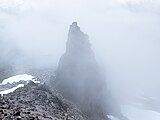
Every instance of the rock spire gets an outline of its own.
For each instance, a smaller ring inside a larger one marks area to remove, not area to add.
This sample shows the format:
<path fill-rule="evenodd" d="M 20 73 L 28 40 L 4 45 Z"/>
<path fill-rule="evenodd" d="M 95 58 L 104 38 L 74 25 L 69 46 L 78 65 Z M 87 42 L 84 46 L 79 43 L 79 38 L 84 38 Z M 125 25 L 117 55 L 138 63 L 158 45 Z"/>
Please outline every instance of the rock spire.
<path fill-rule="evenodd" d="M 95 58 L 94 53 L 91 48 L 91 44 L 90 44 L 88 35 L 82 32 L 80 28 L 77 24 L 77 22 L 73 22 L 69 29 L 68 38 L 66 45 L 66 51 L 62 56 L 60 59 L 56 73 L 56 87 L 59 92 L 65 97 L 76 104 L 82 111 L 84 113 L 88 116 L 89 120 L 108 120 L 107 115 L 108 113 L 107 108 L 110 109 L 110 105 L 108 105 L 106 101 L 110 101 L 110 96 L 107 92 L 105 80 L 105 75 L 102 74 L 102 72 L 98 66 L 98 65 Z"/>

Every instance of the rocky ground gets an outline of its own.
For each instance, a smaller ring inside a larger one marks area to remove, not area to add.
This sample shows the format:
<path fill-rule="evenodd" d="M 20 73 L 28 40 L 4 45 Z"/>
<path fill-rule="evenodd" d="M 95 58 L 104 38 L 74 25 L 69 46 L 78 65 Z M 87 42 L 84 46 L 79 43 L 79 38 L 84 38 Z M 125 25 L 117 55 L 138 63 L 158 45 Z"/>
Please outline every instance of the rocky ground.
<path fill-rule="evenodd" d="M 22 88 L 20 88 L 13 92 L 0 98 L 0 120 L 85 120 L 85 118 L 81 112 L 72 104 L 66 100 L 59 94 L 55 91 L 50 91 L 46 85 L 39 85 L 32 82 L 29 83 L 29 84 Z"/>

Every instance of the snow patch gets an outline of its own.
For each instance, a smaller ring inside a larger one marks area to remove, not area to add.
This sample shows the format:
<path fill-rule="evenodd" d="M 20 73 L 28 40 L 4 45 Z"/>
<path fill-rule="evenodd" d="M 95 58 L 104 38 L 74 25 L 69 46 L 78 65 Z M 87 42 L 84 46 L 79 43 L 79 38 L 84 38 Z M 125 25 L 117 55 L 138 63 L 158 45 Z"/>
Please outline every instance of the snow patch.
<path fill-rule="evenodd" d="M 4 94 L 8 94 L 15 91 L 17 89 L 21 87 L 24 87 L 24 84 L 19 84 L 19 85 L 10 89 L 2 91 L 0 91 L 0 93 L 3 97 Z"/>
<path fill-rule="evenodd" d="M 10 83 L 11 84 L 15 82 L 26 81 L 26 82 L 31 81 L 33 81 L 35 83 L 40 83 L 40 81 L 36 81 L 32 75 L 24 74 L 20 75 L 13 76 L 7 79 L 3 80 L 3 81 L 0 85 L 4 85 Z"/>
<path fill-rule="evenodd" d="M 154 111 L 148 110 L 147 110 L 140 108 L 129 105 L 124 105 L 122 108 L 122 112 L 124 115 L 125 116 L 130 120 L 160 120 L 160 113 Z M 115 120 L 117 119 L 113 119 L 111 120 Z"/>
<path fill-rule="evenodd" d="M 146 110 L 138 107 L 136 105 L 136 107 L 132 105 L 124 105 L 120 108 L 122 108 L 122 112 L 124 116 L 128 118 L 128 120 L 160 120 L 160 113 L 150 110 Z M 107 115 L 109 119 L 110 118 L 112 120 L 121 120 L 113 116 L 109 115 Z"/>
<path fill-rule="evenodd" d="M 109 119 L 114 120 L 119 120 L 119 119 L 111 115 L 107 115 Z"/>
<path fill-rule="evenodd" d="M 30 81 L 33 81 L 35 83 L 40 83 L 40 81 L 38 81 L 35 79 L 36 78 L 31 75 L 25 74 L 21 74 L 23 75 L 19 75 L 13 76 L 7 79 L 4 79 L 0 85 L 0 86 L 3 85 L 11 84 L 21 82 L 19 81 L 23 81 L 27 83 Z M 18 85 L 10 89 L 5 89 L 7 90 L 0 91 L 0 93 L 3 97 L 4 94 L 8 94 L 15 91 L 17 89 L 21 87 L 24 87 L 24 84 L 18 84 Z"/>

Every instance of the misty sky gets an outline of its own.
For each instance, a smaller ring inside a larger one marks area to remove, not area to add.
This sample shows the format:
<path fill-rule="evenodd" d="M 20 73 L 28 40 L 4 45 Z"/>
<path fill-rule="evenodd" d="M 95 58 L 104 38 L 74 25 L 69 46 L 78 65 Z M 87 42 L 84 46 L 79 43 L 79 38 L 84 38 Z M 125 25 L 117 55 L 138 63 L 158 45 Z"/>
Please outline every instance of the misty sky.
<path fill-rule="evenodd" d="M 65 44 L 67 37 L 69 26 L 73 21 L 77 21 L 82 30 L 89 35 L 93 50 L 95 51 L 96 57 L 101 66 L 105 67 L 108 84 L 114 91 L 126 91 L 126 89 L 130 89 L 132 91 L 136 91 L 136 94 L 145 94 L 149 95 L 154 93 L 156 95 L 159 88 L 160 80 L 160 33 L 159 35 L 160 27 L 160 0 L 0 0 L 0 25 L 1 37 L 10 47 L 10 43 L 15 45 L 26 56 L 40 64 L 45 63 L 46 66 L 57 64 L 60 56 L 65 52 Z M 125 86 L 125 89 L 124 89 L 120 86 Z"/>

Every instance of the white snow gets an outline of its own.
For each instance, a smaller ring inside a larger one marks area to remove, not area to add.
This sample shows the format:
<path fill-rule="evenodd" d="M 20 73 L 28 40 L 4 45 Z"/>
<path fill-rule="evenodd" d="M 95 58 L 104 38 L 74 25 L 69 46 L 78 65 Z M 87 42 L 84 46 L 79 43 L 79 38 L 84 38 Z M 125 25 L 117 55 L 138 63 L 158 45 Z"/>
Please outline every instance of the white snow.
<path fill-rule="evenodd" d="M 128 117 L 129 120 L 160 120 L 160 113 L 154 111 L 148 110 L 147 110 L 140 108 L 129 105 L 126 105 L 122 107 L 122 111 L 125 116 Z"/>
<path fill-rule="evenodd" d="M 119 120 L 119 119 L 111 115 L 107 115 L 109 119 L 110 118 L 112 120 Z"/>
<path fill-rule="evenodd" d="M 123 106 L 122 107 L 122 112 L 124 116 L 125 116 L 130 120 L 160 120 L 160 113 L 154 111 L 142 109 L 142 108 L 137 107 L 130 105 L 125 105 Z M 119 119 L 110 115 L 107 116 L 112 120 L 119 120 Z"/>
<path fill-rule="evenodd" d="M 36 81 L 32 75 L 24 74 L 20 75 L 13 76 L 7 79 L 4 79 L 2 83 L 0 85 L 4 85 L 8 83 L 12 84 L 12 83 L 16 82 L 25 81 L 29 82 L 27 81 L 33 81 L 35 83 L 39 83 L 39 81 Z"/>
<path fill-rule="evenodd" d="M 10 84 L 17 83 L 21 81 L 25 81 L 27 84 L 29 81 L 33 81 L 35 83 L 40 83 L 40 81 L 38 81 L 35 79 L 34 78 L 32 75 L 24 74 L 20 75 L 13 76 L 7 79 L 4 79 L 0 85 L 5 85 L 9 83 Z M 0 92 L 0 93 L 3 97 L 4 94 L 8 94 L 12 92 L 21 87 L 24 87 L 24 84 L 21 84 L 17 85 L 17 86 L 10 89 L 5 90 L 1 91 Z"/>
<path fill-rule="evenodd" d="M 24 87 L 24 84 L 19 84 L 19 85 L 10 89 L 2 91 L 0 91 L 0 93 L 3 97 L 4 94 L 8 94 L 12 92 L 21 87 Z"/>

